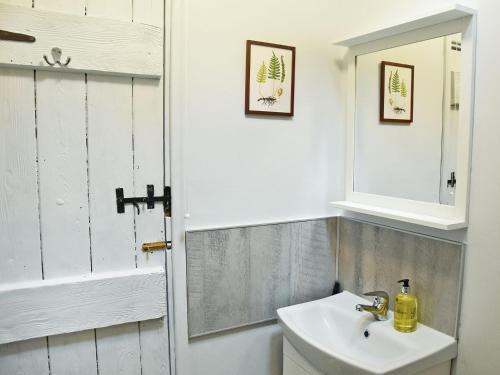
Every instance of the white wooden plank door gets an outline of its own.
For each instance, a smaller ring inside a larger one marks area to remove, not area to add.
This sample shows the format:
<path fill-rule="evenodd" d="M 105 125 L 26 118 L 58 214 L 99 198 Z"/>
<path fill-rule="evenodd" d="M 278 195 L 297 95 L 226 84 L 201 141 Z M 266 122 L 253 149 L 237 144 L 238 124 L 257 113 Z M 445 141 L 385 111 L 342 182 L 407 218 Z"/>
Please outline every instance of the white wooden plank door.
<path fill-rule="evenodd" d="M 161 202 L 149 210 L 142 204 L 140 214 L 130 205 L 123 214 L 117 214 L 115 188 L 122 187 L 126 196 L 145 196 L 148 183 L 154 185 L 156 195 L 163 195 L 163 185 L 170 185 L 168 162 L 168 128 L 165 124 L 163 82 L 166 77 L 154 79 L 41 70 L 0 68 L 0 255 L 0 311 L 12 318 L 14 311 L 1 304 L 18 291 L 29 295 L 32 322 L 28 322 L 0 320 L 0 343 L 8 341 L 0 346 L 0 374 L 50 375 L 69 374 L 170 374 L 168 318 L 159 313 L 166 304 L 166 286 L 155 282 L 150 289 L 147 283 L 166 273 L 166 250 L 147 253 L 142 252 L 142 243 L 169 239 L 171 220 L 165 219 Z M 165 29 L 164 7 L 169 7 L 163 0 L 124 1 L 120 0 L 0 0 L 0 2 L 69 14 L 152 25 Z M 36 299 L 41 294 L 56 290 L 59 284 L 69 291 L 69 297 L 60 300 L 57 315 L 65 324 L 44 323 L 53 313 Z M 118 291 L 124 285 L 152 292 L 152 299 L 162 299 L 152 307 L 142 300 Z M 80 303 L 85 304 L 88 298 L 93 305 L 87 305 L 89 318 L 72 321 L 77 314 L 68 313 Z M 20 334 L 24 323 L 32 323 L 32 338 L 15 341 L 7 338 Z M 115 321 L 129 323 L 107 326 L 106 306 L 125 306 L 115 310 Z M 100 301 L 94 290 L 85 290 L 86 285 L 99 285 L 108 300 Z M 149 315 L 155 319 L 133 321 L 142 315 L 141 308 L 158 312 Z M 40 328 L 59 334 L 42 337 L 35 332 Z M 87 327 L 81 330 L 63 327 Z"/>

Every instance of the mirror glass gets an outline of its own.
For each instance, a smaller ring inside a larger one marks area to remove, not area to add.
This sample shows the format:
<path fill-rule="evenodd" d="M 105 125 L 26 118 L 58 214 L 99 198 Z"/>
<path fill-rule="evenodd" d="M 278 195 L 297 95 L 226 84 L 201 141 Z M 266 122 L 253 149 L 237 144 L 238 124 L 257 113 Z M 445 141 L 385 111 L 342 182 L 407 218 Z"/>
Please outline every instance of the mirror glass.
<path fill-rule="evenodd" d="M 456 176 L 457 131 L 459 124 L 460 90 L 460 68 L 461 34 L 455 34 L 356 56 L 355 144 L 354 161 L 354 191 L 359 192 L 450 205 L 454 205 L 456 184 L 460 184 L 460 176 Z"/>

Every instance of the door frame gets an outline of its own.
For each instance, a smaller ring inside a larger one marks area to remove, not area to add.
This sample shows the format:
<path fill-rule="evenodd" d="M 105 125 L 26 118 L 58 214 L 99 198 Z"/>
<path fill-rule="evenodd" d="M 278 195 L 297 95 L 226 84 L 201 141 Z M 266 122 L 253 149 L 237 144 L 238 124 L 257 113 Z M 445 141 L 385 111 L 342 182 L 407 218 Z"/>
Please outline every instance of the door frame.
<path fill-rule="evenodd" d="M 171 340 L 171 358 L 172 374 L 181 375 L 190 374 L 189 361 L 187 294 L 186 261 L 185 232 L 185 203 L 186 199 L 184 187 L 185 183 L 183 151 L 184 139 L 184 126 L 187 122 L 185 76 L 186 31 L 186 15 L 185 2 L 181 0 L 165 0 L 171 4 L 164 7 L 171 12 L 165 15 L 166 19 L 170 19 L 170 40 L 165 40 L 171 44 L 165 50 L 165 69 L 170 71 L 170 82 L 165 81 L 165 111 L 168 115 L 170 134 L 170 163 L 172 198 L 172 248 L 168 270 L 169 308 L 169 316 L 172 317 L 171 330 L 174 334 L 174 340 Z"/>

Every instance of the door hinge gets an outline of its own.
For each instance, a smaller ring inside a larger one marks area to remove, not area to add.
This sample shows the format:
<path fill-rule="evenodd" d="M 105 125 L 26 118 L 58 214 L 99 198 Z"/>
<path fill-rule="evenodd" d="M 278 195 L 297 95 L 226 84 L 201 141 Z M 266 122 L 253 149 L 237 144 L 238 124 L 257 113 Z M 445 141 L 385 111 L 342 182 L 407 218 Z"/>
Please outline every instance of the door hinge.
<path fill-rule="evenodd" d="M 125 198 L 123 188 L 116 188 L 116 193 L 117 213 L 125 213 L 125 204 L 132 204 L 138 211 L 138 215 L 140 212 L 139 203 L 146 203 L 148 209 L 153 209 L 155 206 L 155 202 L 162 202 L 163 204 L 164 212 L 166 217 L 171 217 L 171 190 L 170 186 L 164 186 L 164 195 L 156 197 L 154 195 L 154 185 L 147 185 L 147 197 L 133 197 Z"/>

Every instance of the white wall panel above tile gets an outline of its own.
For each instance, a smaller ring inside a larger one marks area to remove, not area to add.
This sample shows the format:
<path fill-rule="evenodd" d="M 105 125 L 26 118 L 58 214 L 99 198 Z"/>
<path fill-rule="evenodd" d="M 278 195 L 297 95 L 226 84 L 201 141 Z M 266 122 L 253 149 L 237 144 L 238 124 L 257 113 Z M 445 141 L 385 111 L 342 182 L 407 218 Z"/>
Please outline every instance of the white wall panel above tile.
<path fill-rule="evenodd" d="M 335 218 L 327 219 L 226 229 L 186 232 L 187 254 L 189 332 L 190 337 L 242 326 L 275 318 L 277 308 L 331 295 L 335 278 L 335 260 L 337 227 Z"/>

